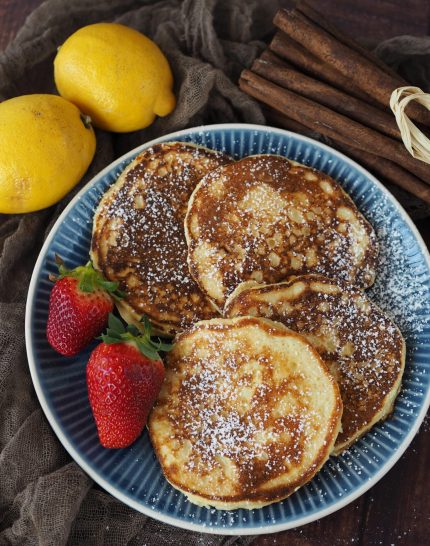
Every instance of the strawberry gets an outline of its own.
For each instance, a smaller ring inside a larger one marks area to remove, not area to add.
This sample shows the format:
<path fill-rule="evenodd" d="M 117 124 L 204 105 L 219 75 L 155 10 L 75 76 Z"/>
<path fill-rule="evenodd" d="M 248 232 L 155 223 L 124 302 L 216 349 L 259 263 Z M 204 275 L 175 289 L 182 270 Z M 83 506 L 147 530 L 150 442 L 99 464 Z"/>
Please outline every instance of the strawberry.
<path fill-rule="evenodd" d="M 117 289 L 119 283 L 113 283 L 105 280 L 100 272 L 96 271 L 89 261 L 85 266 L 80 266 L 72 270 L 67 269 L 61 259 L 56 255 L 56 261 L 59 267 L 59 277 L 51 276 L 55 283 L 50 295 L 47 328 L 47 338 L 51 346 L 62 355 L 69 356 L 77 354 L 93 339 L 101 333 L 107 324 L 109 314 L 113 309 L 113 298 L 118 298 L 122 295 Z"/>
<path fill-rule="evenodd" d="M 142 334 L 134 325 L 129 325 L 125 328 L 120 320 L 111 314 L 109 318 L 109 327 L 106 335 L 101 336 L 103 342 L 94 349 L 87 364 L 87 382 L 89 399 L 95 420 L 101 444 L 107 448 L 124 448 L 133 443 L 141 433 L 146 423 L 148 415 L 159 393 L 165 374 L 163 363 L 158 354 L 158 350 L 169 351 L 172 345 L 160 341 L 154 342 L 151 338 L 151 330 L 149 320 L 143 318 L 144 330 Z"/>

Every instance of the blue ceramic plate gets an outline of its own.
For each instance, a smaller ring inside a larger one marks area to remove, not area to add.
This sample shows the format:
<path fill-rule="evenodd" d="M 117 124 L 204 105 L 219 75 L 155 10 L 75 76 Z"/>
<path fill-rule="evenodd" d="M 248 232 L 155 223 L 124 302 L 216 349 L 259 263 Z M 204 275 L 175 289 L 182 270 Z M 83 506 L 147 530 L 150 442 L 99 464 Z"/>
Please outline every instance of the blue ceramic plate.
<path fill-rule="evenodd" d="M 72 201 L 55 224 L 43 247 L 35 267 L 29 290 L 26 317 L 26 340 L 29 364 L 34 385 L 44 412 L 61 442 L 78 464 L 97 482 L 114 496 L 137 510 L 164 522 L 191 530 L 223 534 L 249 534 L 275 532 L 305 524 L 338 510 L 373 486 L 396 462 L 414 437 L 430 403 L 430 285 L 429 280 L 430 258 L 422 239 L 404 210 L 387 190 L 370 174 L 345 156 L 316 141 L 285 131 L 262 126 L 233 124 L 199 127 L 168 135 L 143 145 L 114 162 L 93 179 Z M 228 153 L 237 158 L 252 154 L 267 153 L 279 154 L 326 172 L 341 184 L 377 231 L 381 247 L 381 257 L 377 280 L 368 295 L 398 324 L 407 342 L 407 361 L 402 390 L 397 400 L 393 416 L 384 423 L 376 426 L 352 447 L 338 458 L 332 457 L 313 480 L 287 499 L 262 509 L 226 511 L 196 507 L 170 486 L 164 478 L 146 432 L 128 449 L 106 450 L 99 443 L 87 396 L 85 366 L 91 347 L 76 357 L 66 359 L 55 353 L 48 344 L 45 335 L 50 285 L 47 274 L 55 272 L 54 253 L 61 255 L 70 267 L 87 261 L 90 242 L 93 212 L 101 196 L 139 152 L 155 143 L 171 140 L 191 142 Z"/>

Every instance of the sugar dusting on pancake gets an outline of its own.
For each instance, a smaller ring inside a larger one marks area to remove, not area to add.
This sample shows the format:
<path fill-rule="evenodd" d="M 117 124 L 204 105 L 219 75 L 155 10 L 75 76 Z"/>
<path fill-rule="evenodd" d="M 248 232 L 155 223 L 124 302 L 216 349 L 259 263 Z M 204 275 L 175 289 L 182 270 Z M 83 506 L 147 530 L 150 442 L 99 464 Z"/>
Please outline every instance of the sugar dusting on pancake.
<path fill-rule="evenodd" d="M 378 421 L 386 417 L 391 411 L 400 386 L 405 363 L 405 344 L 399 329 L 387 316 L 360 291 L 347 283 L 337 283 L 320 275 L 304 275 L 287 282 L 264 286 L 250 286 L 245 283 L 236 289 L 227 304 L 225 314 L 230 317 L 244 315 L 263 316 L 279 322 L 304 336 L 320 354 L 340 386 L 344 407 L 341 432 L 336 440 L 335 453 L 341 452 Z"/>
<path fill-rule="evenodd" d="M 185 223 L 190 271 L 203 291 L 222 309 L 226 298 L 240 282 L 251 279 L 260 282 L 277 282 L 292 274 L 296 275 L 313 272 L 348 281 L 361 288 L 369 287 L 374 281 L 378 247 L 374 231 L 342 188 L 329 176 L 279 156 L 262 155 L 248 157 L 211 172 L 202 180 L 191 197 Z"/>
<path fill-rule="evenodd" d="M 183 225 L 189 197 L 202 176 L 231 160 L 223 154 L 188 144 L 174 142 L 157 145 L 141 153 L 126 170 L 110 190 L 104 195 L 95 215 L 91 253 L 95 266 L 101 270 L 107 279 L 120 282 L 120 287 L 126 294 L 124 301 L 120 302 L 119 309 L 127 321 L 136 322 L 145 313 L 162 332 L 171 334 L 188 326 L 197 320 L 214 317 L 216 313 L 189 273 L 187 265 L 187 249 Z"/>
<path fill-rule="evenodd" d="M 224 508 L 256 508 L 286 497 L 311 478 L 328 458 L 339 429 L 342 406 L 338 387 L 318 355 L 304 339 L 281 325 L 261 318 L 242 317 L 234 319 L 215 319 L 198 323 L 178 336 L 173 350 L 167 357 L 165 382 L 149 421 L 150 436 L 166 478 L 194 503 Z"/>

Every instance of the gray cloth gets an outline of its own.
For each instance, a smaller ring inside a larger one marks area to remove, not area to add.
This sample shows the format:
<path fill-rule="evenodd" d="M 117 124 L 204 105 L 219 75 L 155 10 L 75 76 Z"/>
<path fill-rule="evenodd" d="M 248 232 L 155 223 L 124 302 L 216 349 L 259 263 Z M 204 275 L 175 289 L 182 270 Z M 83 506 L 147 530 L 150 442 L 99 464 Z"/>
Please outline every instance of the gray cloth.
<path fill-rule="evenodd" d="M 48 0 L 30 16 L 14 41 L 0 57 L 0 98 L 5 99 L 23 93 L 54 92 L 52 61 L 57 47 L 77 28 L 96 21 L 118 21 L 136 28 L 153 38 L 167 54 L 174 72 L 178 105 L 173 114 L 157 121 L 147 130 L 125 135 L 115 135 L 97 131 L 97 153 L 88 173 L 77 188 L 55 207 L 28 215 L 0 216 L 0 545 L 25 545 L 134 546 L 249 544 L 253 538 L 223 537 L 186 532 L 162 524 L 127 507 L 94 485 L 92 481 L 68 456 L 48 425 L 36 398 L 29 375 L 24 342 L 24 322 L 25 300 L 32 269 L 44 239 L 61 211 L 77 190 L 116 157 L 151 138 L 189 126 L 205 123 L 240 121 L 264 123 L 262 111 L 256 103 L 239 91 L 236 82 L 241 69 L 249 65 L 263 47 L 262 39 L 271 34 L 271 20 L 278 6 L 275 0 L 140 1 L 134 0 Z"/>

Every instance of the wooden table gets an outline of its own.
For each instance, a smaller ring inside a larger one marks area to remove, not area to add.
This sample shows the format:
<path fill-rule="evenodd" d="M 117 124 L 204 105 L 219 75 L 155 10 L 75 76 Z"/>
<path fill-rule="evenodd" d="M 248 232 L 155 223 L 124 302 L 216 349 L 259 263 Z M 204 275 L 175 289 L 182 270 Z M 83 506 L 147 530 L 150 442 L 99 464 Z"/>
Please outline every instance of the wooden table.
<path fill-rule="evenodd" d="M 329 546 L 344 545 L 421 546 L 430 545 L 430 426 L 427 420 L 404 455 L 391 471 L 368 492 L 341 510 L 323 519 L 296 529 L 272 535 L 259 536 L 254 542 L 253 546 L 283 545 L 287 546 Z M 401 34 L 430 35 L 430 0 L 319 0 L 318 6 L 335 24 L 365 45 L 372 46 L 384 39 Z M 27 15 L 40 4 L 42 0 L 0 0 L 0 50 L 5 48 L 23 23 Z M 416 222 L 428 245 L 430 242 L 430 220 Z"/>

